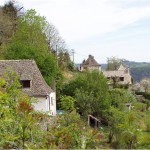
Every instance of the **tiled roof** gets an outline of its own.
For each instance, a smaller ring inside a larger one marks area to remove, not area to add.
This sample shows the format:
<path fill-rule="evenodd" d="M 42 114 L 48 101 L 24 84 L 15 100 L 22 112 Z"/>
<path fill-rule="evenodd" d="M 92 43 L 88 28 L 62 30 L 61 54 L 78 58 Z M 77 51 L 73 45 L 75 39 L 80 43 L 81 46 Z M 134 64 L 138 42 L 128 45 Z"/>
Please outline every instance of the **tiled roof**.
<path fill-rule="evenodd" d="M 5 71 L 9 68 L 13 70 L 19 75 L 21 81 L 22 80 L 31 80 L 31 87 L 29 88 L 24 88 L 23 91 L 27 93 L 30 96 L 44 96 L 48 95 L 52 91 L 50 87 L 48 86 L 43 77 L 34 60 L 0 60 L 0 76 L 2 76 Z"/>
<path fill-rule="evenodd" d="M 96 60 L 95 61 L 94 56 L 90 55 L 89 54 L 89 58 L 80 65 L 85 66 L 89 66 L 87 67 L 92 66 L 100 66 L 100 64 L 98 64 Z"/>
<path fill-rule="evenodd" d="M 126 66 L 120 65 L 121 66 L 117 69 L 119 70 L 111 71 L 103 71 L 103 73 L 107 78 L 116 77 L 124 77 L 124 81 L 121 81 L 121 83 L 125 84 L 129 83 L 130 84 L 133 82 L 131 80 L 132 78 L 130 74 L 129 68 L 124 67 Z"/>
<path fill-rule="evenodd" d="M 104 75 L 107 77 L 116 77 L 114 76 L 120 77 L 124 77 L 126 75 L 124 71 L 120 71 L 116 70 L 118 71 L 103 71 Z"/>

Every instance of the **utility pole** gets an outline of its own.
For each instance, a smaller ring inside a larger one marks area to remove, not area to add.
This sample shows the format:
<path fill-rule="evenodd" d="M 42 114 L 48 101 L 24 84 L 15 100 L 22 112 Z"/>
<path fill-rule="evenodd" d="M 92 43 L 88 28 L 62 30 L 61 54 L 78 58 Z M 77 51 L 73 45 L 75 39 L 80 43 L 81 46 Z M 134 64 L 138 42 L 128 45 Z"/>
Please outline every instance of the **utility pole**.
<path fill-rule="evenodd" d="M 72 50 L 73 60 L 73 65 L 74 63 L 74 56 L 75 52 L 73 48 Z"/>

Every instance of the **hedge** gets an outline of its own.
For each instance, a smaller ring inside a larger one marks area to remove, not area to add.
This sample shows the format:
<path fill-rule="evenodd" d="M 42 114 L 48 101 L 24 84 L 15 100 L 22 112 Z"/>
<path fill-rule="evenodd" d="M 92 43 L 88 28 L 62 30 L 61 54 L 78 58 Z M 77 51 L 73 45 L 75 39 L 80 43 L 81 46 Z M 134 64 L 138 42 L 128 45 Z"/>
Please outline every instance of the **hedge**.
<path fill-rule="evenodd" d="M 134 94 L 139 95 L 143 95 L 144 98 L 150 100 L 150 93 L 141 92 L 137 92 Z"/>

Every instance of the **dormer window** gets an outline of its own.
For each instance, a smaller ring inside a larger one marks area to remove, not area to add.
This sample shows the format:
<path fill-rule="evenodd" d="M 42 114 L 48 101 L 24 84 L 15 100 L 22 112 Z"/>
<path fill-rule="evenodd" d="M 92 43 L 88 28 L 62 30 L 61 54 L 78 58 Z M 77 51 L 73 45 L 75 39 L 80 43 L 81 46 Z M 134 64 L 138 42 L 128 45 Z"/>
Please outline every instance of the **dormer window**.
<path fill-rule="evenodd" d="M 20 82 L 22 86 L 22 88 L 30 88 L 31 85 L 30 84 L 31 81 L 29 80 L 21 80 Z"/>

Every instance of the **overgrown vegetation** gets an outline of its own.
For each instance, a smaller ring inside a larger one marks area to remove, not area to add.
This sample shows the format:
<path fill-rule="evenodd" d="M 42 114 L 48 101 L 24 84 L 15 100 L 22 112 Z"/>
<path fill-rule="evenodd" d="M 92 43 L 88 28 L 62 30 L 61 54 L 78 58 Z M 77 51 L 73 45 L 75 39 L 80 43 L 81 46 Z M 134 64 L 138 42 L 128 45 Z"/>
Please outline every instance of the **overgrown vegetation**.
<path fill-rule="evenodd" d="M 36 112 L 32 104 L 33 100 L 21 91 L 18 76 L 13 72 L 8 72 L 4 78 L 0 78 L 0 148 L 5 149 L 99 149 L 104 148 L 123 149 L 150 148 L 150 135 L 150 124 L 149 120 L 150 116 L 149 107 L 149 93 L 142 93 L 146 101 L 138 101 L 134 92 L 128 90 L 128 85 L 125 86 L 119 85 L 113 89 L 108 88 L 107 80 L 102 73 L 95 71 L 75 72 L 74 64 L 71 62 L 69 53 L 66 49 L 65 43 L 54 26 L 48 23 L 45 17 L 40 16 L 36 11 L 31 9 L 23 13 L 21 16 L 17 15 L 18 8 L 11 2 L 0 8 L 0 59 L 34 59 L 46 81 L 50 85 L 56 80 L 57 94 L 57 107 L 64 110 L 64 114 L 51 117 L 46 114 L 41 114 Z M 87 125 L 87 115 L 92 115 L 101 121 L 100 128 L 93 129 Z M 121 62 L 112 57 L 112 60 L 109 59 L 108 70 L 115 70 Z M 62 76 L 69 70 L 72 78 Z M 125 106 L 127 105 L 131 105 L 131 109 Z M 13 19 L 9 17 L 13 15 Z M 11 25 L 8 29 L 7 25 Z M 10 13 L 14 14 L 9 16 Z"/>

